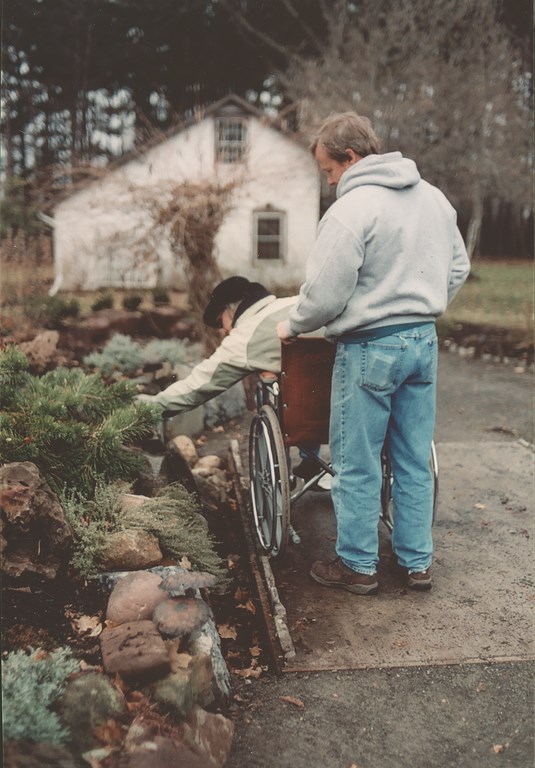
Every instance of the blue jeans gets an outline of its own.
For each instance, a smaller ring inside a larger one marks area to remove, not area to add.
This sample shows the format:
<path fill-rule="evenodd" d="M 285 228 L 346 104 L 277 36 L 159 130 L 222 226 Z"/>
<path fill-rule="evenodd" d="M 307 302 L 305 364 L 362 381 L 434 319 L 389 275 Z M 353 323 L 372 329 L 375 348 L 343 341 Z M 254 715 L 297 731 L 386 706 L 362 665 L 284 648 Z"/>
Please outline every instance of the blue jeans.
<path fill-rule="evenodd" d="M 382 479 L 381 450 L 387 437 L 393 473 L 394 528 L 392 538 L 393 549 L 401 566 L 413 572 L 428 569 L 432 559 L 432 528 L 433 482 L 429 463 L 435 421 L 438 345 L 434 324 L 430 323 L 371 341 L 338 343 L 334 368 L 331 402 L 330 443 L 331 459 L 335 473 L 332 484 L 332 497 L 337 520 L 337 554 L 345 565 L 362 574 L 375 574 L 378 561 L 378 528 Z"/>

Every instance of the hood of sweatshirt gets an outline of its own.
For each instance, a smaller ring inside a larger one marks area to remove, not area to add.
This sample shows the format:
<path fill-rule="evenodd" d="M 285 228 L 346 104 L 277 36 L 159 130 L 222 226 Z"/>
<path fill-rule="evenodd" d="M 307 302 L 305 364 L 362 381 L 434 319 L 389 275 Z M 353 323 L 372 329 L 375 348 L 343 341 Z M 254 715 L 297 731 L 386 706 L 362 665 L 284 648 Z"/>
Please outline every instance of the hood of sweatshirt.
<path fill-rule="evenodd" d="M 379 155 L 375 154 L 369 155 L 350 166 L 342 175 L 338 184 L 336 194 L 337 198 L 360 186 L 367 185 L 375 185 L 395 189 L 400 189 L 416 185 L 420 180 L 420 174 L 414 161 L 405 157 L 398 151 Z"/>

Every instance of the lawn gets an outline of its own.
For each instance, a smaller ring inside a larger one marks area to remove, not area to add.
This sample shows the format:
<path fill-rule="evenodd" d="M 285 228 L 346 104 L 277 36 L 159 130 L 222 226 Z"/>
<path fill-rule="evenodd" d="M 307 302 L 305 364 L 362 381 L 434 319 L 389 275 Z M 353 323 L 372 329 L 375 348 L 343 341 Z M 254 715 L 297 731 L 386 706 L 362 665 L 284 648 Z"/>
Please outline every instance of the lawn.
<path fill-rule="evenodd" d="M 452 302 L 441 322 L 444 326 L 461 323 L 490 326 L 524 333 L 531 338 L 533 334 L 534 310 L 534 270 L 532 262 L 525 260 L 497 261 L 479 259 L 473 262 L 471 276 Z"/>

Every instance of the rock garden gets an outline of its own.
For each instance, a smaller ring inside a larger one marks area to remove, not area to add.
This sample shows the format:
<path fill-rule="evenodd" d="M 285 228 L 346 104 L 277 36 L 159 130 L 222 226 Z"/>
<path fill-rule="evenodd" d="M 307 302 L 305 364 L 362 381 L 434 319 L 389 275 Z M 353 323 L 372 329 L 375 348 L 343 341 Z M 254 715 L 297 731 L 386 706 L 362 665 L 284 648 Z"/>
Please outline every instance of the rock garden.
<path fill-rule="evenodd" d="M 162 440 L 161 418 L 154 408 L 134 399 L 138 391 L 154 392 L 186 373 L 202 353 L 186 313 L 166 305 L 144 311 L 103 307 L 85 318 L 6 337 L 0 352 L 0 485 L 3 609 L 4 764 L 14 766 L 89 766 L 140 768 L 148 765 L 223 766 L 229 755 L 234 731 L 233 714 L 242 697 L 233 695 L 233 681 L 261 675 L 268 668 L 228 471 L 225 441 L 209 440 L 245 408 L 244 387 L 215 400 L 205 412 L 200 436 L 168 435 Z"/>

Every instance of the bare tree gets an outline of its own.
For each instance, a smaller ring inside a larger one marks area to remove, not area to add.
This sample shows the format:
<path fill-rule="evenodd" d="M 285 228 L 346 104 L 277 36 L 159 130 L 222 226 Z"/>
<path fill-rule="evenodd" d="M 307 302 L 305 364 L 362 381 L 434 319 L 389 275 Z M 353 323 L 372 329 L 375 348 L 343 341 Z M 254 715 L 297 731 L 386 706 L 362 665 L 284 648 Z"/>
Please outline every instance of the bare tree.
<path fill-rule="evenodd" d="M 278 73 L 278 83 L 290 99 L 300 103 L 301 128 L 311 134 L 323 118 L 331 112 L 352 109 L 371 118 L 387 150 L 398 149 L 417 160 L 423 175 L 445 191 L 467 220 L 467 246 L 471 255 L 477 252 L 485 201 L 499 199 L 512 204 L 518 211 L 531 210 L 530 167 L 532 152 L 532 121 L 529 74 L 522 72 L 522 55 L 516 49 L 509 30 L 499 20 L 497 0 L 363 0 L 357 4 L 339 0 L 328 5 L 324 0 L 319 0 L 327 35 L 324 43 L 303 26 L 303 39 L 307 41 L 308 53 L 285 48 L 288 68 Z M 249 35 L 256 35 L 263 44 L 270 44 L 264 32 L 256 30 L 242 18 L 241 22 Z M 291 0 L 278 0 L 282 12 L 296 11 Z M 283 47 L 272 41 L 273 55 L 281 56 Z M 223 0 L 230 9 L 231 0 Z"/>

